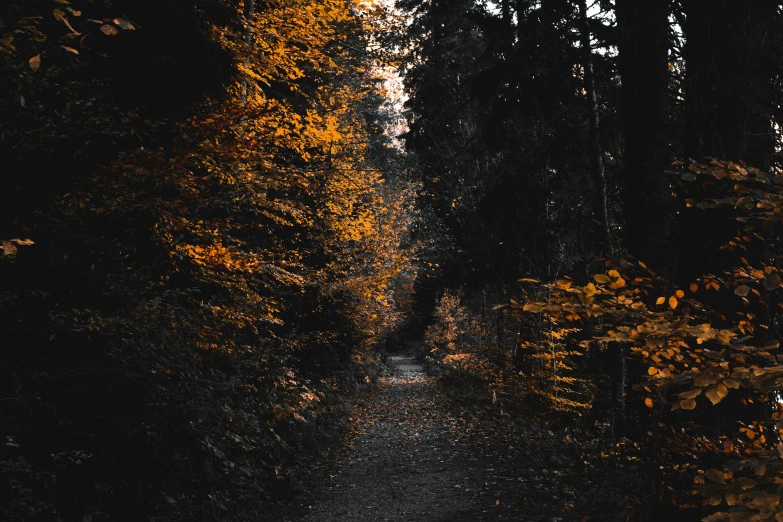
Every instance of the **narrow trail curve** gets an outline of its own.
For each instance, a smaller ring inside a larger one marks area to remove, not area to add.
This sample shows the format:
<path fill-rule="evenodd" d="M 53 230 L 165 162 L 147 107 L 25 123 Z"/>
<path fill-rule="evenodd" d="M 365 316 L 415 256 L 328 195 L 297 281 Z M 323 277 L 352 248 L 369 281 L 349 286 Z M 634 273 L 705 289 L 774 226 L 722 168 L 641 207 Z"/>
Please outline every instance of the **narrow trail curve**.
<path fill-rule="evenodd" d="M 291 522 L 357 522 L 378 521 L 457 522 L 483 520 L 518 520 L 518 510 L 496 498 L 498 469 L 493 467 L 509 447 L 476 449 L 483 438 L 477 434 L 478 419 L 446 399 L 434 378 L 426 376 L 421 365 L 409 356 L 394 356 L 389 359 L 394 373 L 381 381 L 378 387 L 359 398 L 351 410 L 348 453 L 306 497 L 297 499 L 295 509 L 281 520 Z"/>

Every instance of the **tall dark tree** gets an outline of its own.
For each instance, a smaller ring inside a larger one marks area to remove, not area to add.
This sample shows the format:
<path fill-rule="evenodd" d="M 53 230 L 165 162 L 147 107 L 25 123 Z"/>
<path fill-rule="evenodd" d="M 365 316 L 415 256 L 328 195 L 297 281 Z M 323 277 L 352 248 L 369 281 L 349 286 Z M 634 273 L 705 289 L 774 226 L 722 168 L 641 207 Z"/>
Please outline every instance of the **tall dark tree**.
<path fill-rule="evenodd" d="M 671 190 L 664 172 L 671 160 L 669 138 L 667 130 L 669 73 L 668 68 L 668 3 L 657 0 L 616 0 L 616 13 L 619 32 L 619 68 L 622 85 L 620 106 L 624 144 L 623 171 L 625 237 L 627 250 L 655 268 L 665 268 L 669 262 Z"/>
<path fill-rule="evenodd" d="M 774 95 L 773 88 L 773 75 L 776 63 L 775 50 L 775 25 L 779 23 L 777 3 L 763 0 L 737 2 L 728 0 L 684 0 L 683 5 L 685 16 L 685 41 L 684 54 L 687 78 L 685 84 L 686 116 L 684 137 L 685 155 L 697 160 L 707 157 L 744 161 L 749 164 L 764 168 L 770 164 L 774 140 L 771 116 Z"/>

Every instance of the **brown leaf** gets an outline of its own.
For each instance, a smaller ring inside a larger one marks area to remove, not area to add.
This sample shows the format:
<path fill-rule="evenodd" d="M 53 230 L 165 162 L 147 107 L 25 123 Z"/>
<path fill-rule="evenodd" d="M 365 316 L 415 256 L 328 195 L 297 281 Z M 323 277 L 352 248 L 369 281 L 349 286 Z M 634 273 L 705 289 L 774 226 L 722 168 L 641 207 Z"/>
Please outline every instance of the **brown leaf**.
<path fill-rule="evenodd" d="M 736 288 L 734 292 L 737 295 L 741 297 L 745 297 L 750 293 L 751 289 L 749 286 L 745 285 L 741 285 Z"/>
<path fill-rule="evenodd" d="M 80 35 L 80 33 L 74 29 L 70 23 L 66 14 L 62 10 L 58 9 L 54 9 L 52 13 L 55 19 L 62 22 L 76 35 Z"/>
<path fill-rule="evenodd" d="M 728 390 L 726 386 L 721 383 L 711 386 L 706 390 L 705 394 L 712 403 L 714 405 L 718 404 L 728 394 Z"/>
<path fill-rule="evenodd" d="M 692 283 L 690 286 L 691 293 L 692 292 L 697 292 L 699 287 L 698 286 L 696 283 Z"/>
<path fill-rule="evenodd" d="M 100 27 L 101 32 L 106 35 L 111 36 L 116 35 L 118 34 L 118 30 L 113 26 L 106 24 L 105 24 Z"/>
<path fill-rule="evenodd" d="M 773 291 L 780 288 L 782 282 L 780 277 L 777 273 L 773 273 L 766 276 L 764 279 L 762 284 L 765 289 L 769 291 Z"/>
<path fill-rule="evenodd" d="M 718 377 L 714 375 L 706 373 L 700 373 L 694 380 L 694 385 L 702 387 L 718 382 Z"/>
<path fill-rule="evenodd" d="M 707 478 L 713 482 L 721 484 L 725 483 L 725 476 L 723 470 L 714 469 L 710 469 L 705 472 L 706 479 Z"/>
<path fill-rule="evenodd" d="M 696 401 L 692 399 L 684 399 L 686 400 L 682 400 L 679 402 L 680 408 L 681 408 L 685 410 L 691 410 L 695 409 L 696 405 Z"/>
<path fill-rule="evenodd" d="M 28 64 L 30 68 L 33 72 L 35 72 L 40 68 L 41 62 L 41 58 L 40 54 L 38 54 L 29 59 Z"/>
<path fill-rule="evenodd" d="M 729 330 L 720 330 L 716 336 L 717 340 L 722 343 L 726 344 L 730 343 L 732 338 L 735 334 Z"/>
<path fill-rule="evenodd" d="M 523 305 L 523 310 L 527 312 L 538 313 L 542 311 L 544 307 L 541 304 L 537 303 L 525 303 L 524 307 Z"/>
<path fill-rule="evenodd" d="M 595 281 L 600 284 L 606 284 L 611 282 L 611 280 L 607 275 L 601 274 L 596 274 L 593 276 Z"/>
<path fill-rule="evenodd" d="M 71 47 L 65 46 L 61 46 L 63 49 L 71 53 L 78 55 L 79 53 L 79 51 Z"/>
<path fill-rule="evenodd" d="M 124 30 L 135 30 L 135 26 L 128 20 L 123 18 L 115 18 L 113 21 L 114 23 Z"/>
<path fill-rule="evenodd" d="M 696 388 L 678 394 L 679 399 L 694 399 L 702 393 L 702 389 L 700 388 Z"/>
<path fill-rule="evenodd" d="M 741 497 L 739 493 L 733 492 L 735 493 L 727 493 L 726 496 L 726 501 L 728 505 L 733 507 L 734 506 L 741 504 Z"/>
<path fill-rule="evenodd" d="M 1 249 L 2 247 L 2 252 L 4 256 L 12 257 L 16 255 L 18 250 L 17 247 L 10 242 L 2 241 L 0 244 Z"/>
<path fill-rule="evenodd" d="M 626 283 L 624 279 L 620 277 L 613 281 L 609 286 L 613 289 L 618 289 L 624 287 Z"/>

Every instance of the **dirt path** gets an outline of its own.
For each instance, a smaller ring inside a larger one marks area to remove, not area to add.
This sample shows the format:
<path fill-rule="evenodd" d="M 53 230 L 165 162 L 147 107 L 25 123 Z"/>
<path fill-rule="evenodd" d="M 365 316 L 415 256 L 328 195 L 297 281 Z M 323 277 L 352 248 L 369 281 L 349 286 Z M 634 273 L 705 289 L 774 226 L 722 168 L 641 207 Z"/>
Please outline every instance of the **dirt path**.
<path fill-rule="evenodd" d="M 289 512 L 277 520 L 288 522 L 369 522 L 380 521 L 451 522 L 521 520 L 549 521 L 570 520 L 614 520 L 617 506 L 606 506 L 596 513 L 594 505 L 588 509 L 574 509 L 578 499 L 604 487 L 585 479 L 584 472 L 575 472 L 573 462 L 578 456 L 567 457 L 567 445 L 551 434 L 511 433 L 504 429 L 503 421 L 479 420 L 468 410 L 447 399 L 435 379 L 425 375 L 421 366 L 408 356 L 391 357 L 393 376 L 384 379 L 377 388 L 360 397 L 352 408 L 346 454 L 334 464 L 321 482 L 297 499 Z"/>

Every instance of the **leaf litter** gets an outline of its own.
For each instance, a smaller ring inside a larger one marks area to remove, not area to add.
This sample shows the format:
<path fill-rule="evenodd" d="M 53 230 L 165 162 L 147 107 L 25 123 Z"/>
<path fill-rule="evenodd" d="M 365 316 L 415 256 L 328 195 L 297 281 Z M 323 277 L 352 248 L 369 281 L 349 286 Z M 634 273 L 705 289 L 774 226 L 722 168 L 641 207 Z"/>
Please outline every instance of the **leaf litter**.
<path fill-rule="evenodd" d="M 340 451 L 326 468 L 317 473 L 311 487 L 300 493 L 275 519 L 285 522 L 356 522 L 379 521 L 450 522 L 486 521 L 633 520 L 640 516 L 643 507 L 634 494 L 643 488 L 633 467 L 600 458 L 584 460 L 583 451 L 606 455 L 588 444 L 581 444 L 573 432 L 552 430 L 530 419 L 513 417 L 493 409 L 456 399 L 438 379 L 426 375 L 421 365 L 411 356 L 402 355 L 390 357 L 391 375 L 382 379 L 376 387 L 360 392 L 349 409 L 347 431 Z"/>

